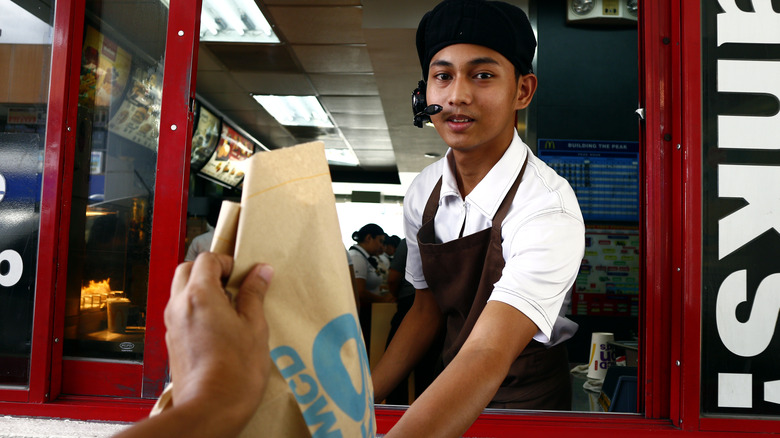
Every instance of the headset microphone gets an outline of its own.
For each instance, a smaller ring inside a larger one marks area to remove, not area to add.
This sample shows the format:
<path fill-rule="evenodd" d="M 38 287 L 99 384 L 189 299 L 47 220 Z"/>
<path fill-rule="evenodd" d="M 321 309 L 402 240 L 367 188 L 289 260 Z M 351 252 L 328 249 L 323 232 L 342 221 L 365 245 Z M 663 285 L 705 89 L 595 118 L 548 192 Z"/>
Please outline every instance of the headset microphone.
<path fill-rule="evenodd" d="M 437 114 L 443 110 L 443 108 L 441 105 L 433 104 L 432 105 L 426 106 L 423 111 L 419 112 L 414 116 L 431 116 Z"/>
<path fill-rule="evenodd" d="M 431 105 L 427 105 L 425 92 L 426 88 L 426 83 L 422 80 L 418 82 L 418 87 L 412 92 L 412 106 L 414 117 L 414 125 L 422 129 L 424 123 L 430 122 L 430 116 L 434 115 L 442 111 L 443 107 L 435 104 Z"/>

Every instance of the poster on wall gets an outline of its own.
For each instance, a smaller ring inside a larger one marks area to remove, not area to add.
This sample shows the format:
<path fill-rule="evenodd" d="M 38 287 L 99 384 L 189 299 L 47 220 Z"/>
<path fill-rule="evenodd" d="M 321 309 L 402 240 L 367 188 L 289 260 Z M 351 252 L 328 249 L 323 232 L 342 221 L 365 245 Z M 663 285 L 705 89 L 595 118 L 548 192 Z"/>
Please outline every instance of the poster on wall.
<path fill-rule="evenodd" d="M 585 254 L 573 290 L 571 314 L 577 315 L 626 316 L 638 316 L 640 256 L 639 248 L 640 242 L 638 227 L 602 226 L 586 226 Z"/>
<path fill-rule="evenodd" d="M 740 8 L 734 0 L 702 3 L 702 191 L 701 412 L 708 417 L 780 418 L 780 256 L 780 189 L 780 44 L 779 16 L 768 1 L 754 1 L 752 10 Z"/>
<path fill-rule="evenodd" d="M 156 152 L 159 133 L 160 113 L 162 88 L 162 75 L 161 66 L 139 66 L 134 68 L 130 81 L 129 88 L 119 108 L 111 117 L 109 123 L 109 131 Z"/>
<path fill-rule="evenodd" d="M 109 107 L 113 103 L 117 102 L 124 92 L 129 78 L 132 56 L 115 42 L 108 38 L 91 26 L 86 26 L 82 58 L 81 77 L 79 93 L 79 104 L 86 106 Z"/>
<path fill-rule="evenodd" d="M 538 139 L 538 156 L 561 176 L 567 180 L 574 190 L 580 205 L 583 217 L 587 221 L 608 221 L 637 222 L 639 209 L 639 142 L 628 142 L 546 139 Z"/>
<path fill-rule="evenodd" d="M 201 169 L 208 161 L 213 154 L 215 146 L 220 138 L 220 132 L 221 121 L 217 116 L 198 102 L 198 115 L 195 129 L 192 139 L 191 166 L 191 172 L 195 173 Z"/>
<path fill-rule="evenodd" d="M 254 153 L 255 147 L 253 143 L 225 124 L 223 124 L 218 146 L 211 156 L 209 160 L 200 171 L 201 174 L 231 187 L 238 187 L 242 181 L 244 176 L 243 166 L 242 162 L 248 158 Z"/>

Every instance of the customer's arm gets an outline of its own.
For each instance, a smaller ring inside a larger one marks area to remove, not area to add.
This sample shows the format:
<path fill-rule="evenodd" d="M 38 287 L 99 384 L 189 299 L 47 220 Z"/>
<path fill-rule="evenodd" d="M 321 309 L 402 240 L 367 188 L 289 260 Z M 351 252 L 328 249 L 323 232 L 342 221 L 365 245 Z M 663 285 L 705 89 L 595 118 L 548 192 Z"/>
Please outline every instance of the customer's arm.
<path fill-rule="evenodd" d="M 251 418 L 262 398 L 271 364 L 268 343 L 268 331 L 263 311 L 263 301 L 273 270 L 268 265 L 257 265 L 245 278 L 237 295 L 235 310 L 231 305 L 222 286 L 234 266 L 232 257 L 204 252 L 192 263 L 184 263 L 177 268 L 171 288 L 171 296 L 165 311 L 166 338 L 173 381 L 173 407 L 156 416 L 139 423 L 120 434 L 121 438 L 183 436 L 224 437 L 237 436 Z"/>

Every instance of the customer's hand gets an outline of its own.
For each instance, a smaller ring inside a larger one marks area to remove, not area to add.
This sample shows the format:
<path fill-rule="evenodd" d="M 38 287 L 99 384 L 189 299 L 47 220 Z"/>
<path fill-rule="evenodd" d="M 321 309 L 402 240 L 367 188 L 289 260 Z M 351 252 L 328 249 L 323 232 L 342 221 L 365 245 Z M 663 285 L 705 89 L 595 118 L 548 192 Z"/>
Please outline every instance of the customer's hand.
<path fill-rule="evenodd" d="M 171 296 L 165 311 L 166 339 L 173 382 L 173 407 L 124 431 L 120 436 L 124 438 L 158 436 L 238 436 L 261 402 L 271 364 L 268 343 L 268 329 L 264 315 L 263 301 L 274 270 L 268 265 L 256 265 L 245 278 L 236 297 L 234 309 L 227 297 L 223 286 L 233 267 L 232 257 L 211 253 L 203 253 L 193 262 L 183 263 L 177 268 L 171 287 Z"/>
<path fill-rule="evenodd" d="M 174 387 L 173 396 L 174 407 L 189 403 L 207 403 L 217 408 L 231 407 L 237 417 L 248 419 L 260 403 L 271 364 L 268 343 L 268 330 L 263 311 L 263 302 L 273 271 L 269 265 L 257 265 L 245 278 L 236 297 L 236 309 L 231 306 L 223 286 L 233 267 L 232 257 L 210 253 L 205 253 L 198 256 L 195 262 L 182 264 L 177 268 L 171 288 L 171 297 L 165 311 L 166 338 Z"/>

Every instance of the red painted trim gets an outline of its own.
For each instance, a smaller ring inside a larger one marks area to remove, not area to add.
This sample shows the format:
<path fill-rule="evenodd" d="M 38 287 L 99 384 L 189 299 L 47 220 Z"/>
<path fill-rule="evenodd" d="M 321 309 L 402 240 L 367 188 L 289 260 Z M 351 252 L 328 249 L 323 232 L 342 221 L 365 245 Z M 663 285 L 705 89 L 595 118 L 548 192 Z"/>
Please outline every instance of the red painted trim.
<path fill-rule="evenodd" d="M 671 133 L 671 181 L 671 241 L 672 245 L 671 258 L 672 265 L 671 286 L 667 293 L 671 294 L 671 333 L 676 334 L 670 337 L 670 360 L 667 365 L 671 371 L 670 389 L 672 397 L 670 401 L 670 417 L 674 423 L 686 430 L 695 430 L 696 423 L 682 420 L 682 406 L 685 401 L 685 394 L 682 390 L 682 377 L 681 366 L 684 354 L 682 345 L 683 341 L 683 313 L 682 309 L 684 296 L 682 280 L 684 272 L 683 259 L 683 239 L 686 233 L 683 221 L 683 198 L 682 121 L 682 102 L 681 43 L 680 2 L 673 2 L 671 8 L 671 41 L 668 46 L 671 53 L 670 71 L 671 81 L 670 105 L 668 107 L 671 117 L 671 129 L 667 132 Z"/>
<path fill-rule="evenodd" d="M 69 61 L 73 58 L 74 44 L 80 46 L 80 40 L 73 34 L 81 32 L 75 12 L 84 1 L 60 1 L 55 3 L 51 66 L 47 114 L 46 139 L 41 200 L 41 207 L 33 333 L 30 375 L 30 401 L 39 403 L 48 400 L 52 394 L 50 390 L 51 362 L 52 355 L 61 354 L 61 345 L 53 342 L 56 324 L 54 317 L 56 305 L 55 293 L 58 277 L 58 258 L 52 256 L 60 253 L 60 230 L 67 230 L 67 226 L 61 227 L 61 202 L 63 189 L 70 187 L 67 172 L 63 172 L 66 159 L 68 145 L 74 143 L 75 129 L 67 132 L 68 120 L 75 120 L 75 106 L 69 108 L 70 97 L 76 95 L 78 87 L 74 87 L 69 68 Z M 63 234 L 67 241 L 67 231 Z"/>
<path fill-rule="evenodd" d="M 67 109 L 65 122 L 67 127 L 72 128 L 68 132 L 67 142 L 62 149 L 64 157 L 64 164 L 61 172 L 62 188 L 60 195 L 60 208 L 59 227 L 62 231 L 58 237 L 59 241 L 58 252 L 56 256 L 57 275 L 54 290 L 54 307 L 52 340 L 59 340 L 53 344 L 51 359 L 51 381 L 48 400 L 54 400 L 59 396 L 63 379 L 67 380 L 62 371 L 62 358 L 65 318 L 64 312 L 66 298 L 69 246 L 69 233 L 71 213 L 73 177 L 74 160 L 77 132 L 78 92 L 80 81 L 81 58 L 84 28 L 85 0 L 73 0 L 71 10 L 72 18 L 71 43 L 69 56 L 66 62 L 68 81 Z"/>
<path fill-rule="evenodd" d="M 0 400 L 4 401 L 19 402 L 27 402 L 29 393 L 28 392 L 28 388 L 24 387 L 19 389 L 0 389 Z"/>
<path fill-rule="evenodd" d="M 186 213 L 189 182 L 190 148 L 194 115 L 190 112 L 190 102 L 194 95 L 196 58 L 201 1 L 172 0 L 170 4 L 166 46 L 160 128 L 153 216 L 146 332 L 142 397 L 156 397 L 162 392 L 167 373 L 167 352 L 164 340 L 165 329 L 163 318 L 163 312 L 170 293 L 170 286 L 176 266 L 183 257 L 183 238 L 186 232 Z"/>
<path fill-rule="evenodd" d="M 62 383 L 62 394 L 71 394 L 122 397 L 127 398 L 140 397 L 140 384 L 143 368 L 142 364 L 134 363 L 110 362 L 86 360 L 70 360 L 66 359 L 62 361 L 63 375 L 68 377 Z"/>
<path fill-rule="evenodd" d="M 681 74 L 681 134 L 684 195 L 683 228 L 685 232 L 682 237 L 684 250 L 683 257 L 683 288 L 685 292 L 681 306 L 683 322 L 680 333 L 687 334 L 681 340 L 681 353 L 682 393 L 680 410 L 684 429 L 699 428 L 700 405 L 701 311 L 702 290 L 701 286 L 702 216 L 702 88 L 701 7 L 700 2 L 681 2 L 680 44 Z M 746 432 L 751 429 L 739 429 Z"/>
<path fill-rule="evenodd" d="M 672 248 L 671 227 L 672 196 L 671 191 L 671 163 L 672 149 L 671 142 L 664 140 L 664 134 L 671 134 L 671 121 L 669 104 L 671 100 L 671 55 L 670 44 L 664 44 L 664 39 L 671 39 L 671 0 L 640 3 L 639 37 L 640 83 L 640 102 L 645 111 L 645 117 L 640 138 L 643 153 L 641 170 L 643 183 L 641 208 L 642 213 L 643 257 L 645 261 L 642 281 L 644 292 L 640 314 L 640 344 L 644 354 L 640 356 L 640 388 L 644 389 L 644 411 L 647 418 L 669 418 L 670 402 L 673 398 L 670 389 L 670 343 L 673 335 L 670 328 L 671 298 L 669 293 L 671 282 L 671 252 Z"/>
<path fill-rule="evenodd" d="M 481 415 L 479 420 L 463 436 L 487 436 L 495 438 L 538 437 L 546 438 L 564 436 L 570 436 L 580 438 L 600 438 L 616 436 L 639 437 L 709 437 L 713 436 L 732 437 L 756 437 L 751 433 L 684 431 L 673 426 L 669 420 L 654 420 L 644 419 L 637 415 L 570 413 L 486 413 Z M 382 434 L 387 433 L 403 414 L 406 409 L 380 406 L 376 410 L 377 433 Z"/>
<path fill-rule="evenodd" d="M 0 411 L 5 415 L 18 415 L 38 417 L 65 418 L 79 420 L 92 420 L 126 422 L 134 422 L 147 417 L 153 405 L 153 401 L 97 397 L 64 397 L 54 402 L 41 404 L 25 403 L 8 403 L 0 402 Z"/>
<path fill-rule="evenodd" d="M 730 433 L 741 432 L 758 432 L 780 434 L 780 423 L 776 420 L 760 420 L 748 419 L 726 418 L 702 418 L 699 423 L 701 431 L 725 431 Z"/>

